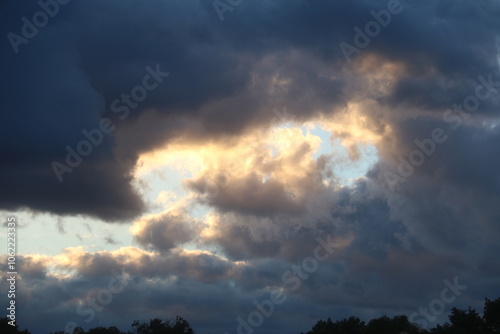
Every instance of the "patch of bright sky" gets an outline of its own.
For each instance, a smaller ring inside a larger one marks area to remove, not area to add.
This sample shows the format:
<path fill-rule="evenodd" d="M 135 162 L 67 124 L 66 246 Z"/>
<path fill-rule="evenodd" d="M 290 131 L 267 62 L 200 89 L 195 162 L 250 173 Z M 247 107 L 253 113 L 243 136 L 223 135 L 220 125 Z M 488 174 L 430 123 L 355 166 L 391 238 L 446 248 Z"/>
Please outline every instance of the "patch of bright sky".
<path fill-rule="evenodd" d="M 180 198 L 185 196 L 188 194 L 182 185 L 182 179 L 193 177 L 189 171 L 179 170 L 168 166 L 164 166 L 154 170 L 142 176 L 140 182 L 137 184 L 140 192 L 143 199 L 150 207 L 149 213 L 158 213 L 163 211 L 165 209 L 158 202 L 158 197 L 162 192 L 167 191 L 172 192 L 176 197 Z"/>
<path fill-rule="evenodd" d="M 315 123 L 309 123 L 300 127 L 304 136 L 308 133 L 321 138 L 321 144 L 319 148 L 313 155 L 314 159 L 318 158 L 322 155 L 332 156 L 332 162 L 330 165 L 335 176 L 340 184 L 346 186 L 352 186 L 357 178 L 364 176 L 368 171 L 378 160 L 377 150 L 374 145 L 366 144 L 360 144 L 357 146 L 360 158 L 355 161 L 351 160 L 347 150 L 341 143 L 339 139 L 331 140 L 331 133 Z M 292 122 L 287 122 L 280 125 L 279 128 L 293 128 L 298 126 Z M 271 146 L 273 158 L 278 154 L 278 148 Z"/>
<path fill-rule="evenodd" d="M 131 245 L 132 241 L 132 237 L 128 231 L 130 224 L 120 223 L 106 223 L 98 219 L 83 217 L 62 217 L 54 215 L 42 213 L 35 214 L 27 211 L 15 212 L 1 211 L 0 216 L 3 222 L 7 221 L 7 217 L 13 216 L 17 219 L 17 254 L 34 254 L 57 255 L 62 253 L 65 248 L 77 245 L 81 246 L 86 250 L 91 252 L 105 250 L 112 250 Z M 3 248 L 4 241 L 3 238 L 0 244 L 3 250 L 7 249 L 6 244 Z"/>
<path fill-rule="evenodd" d="M 363 177 L 368 171 L 378 160 L 377 150 L 375 146 L 367 144 L 359 144 L 358 149 L 360 156 L 359 160 L 354 161 L 350 159 L 347 149 L 342 145 L 339 139 L 331 140 L 331 133 L 325 130 L 317 124 L 313 124 L 313 128 L 309 127 L 301 126 L 303 133 L 307 132 L 320 138 L 322 142 L 320 148 L 315 152 L 314 157 L 316 159 L 322 155 L 332 155 L 333 163 L 331 165 L 333 172 L 340 184 L 346 186 L 352 186 L 356 178 Z"/>

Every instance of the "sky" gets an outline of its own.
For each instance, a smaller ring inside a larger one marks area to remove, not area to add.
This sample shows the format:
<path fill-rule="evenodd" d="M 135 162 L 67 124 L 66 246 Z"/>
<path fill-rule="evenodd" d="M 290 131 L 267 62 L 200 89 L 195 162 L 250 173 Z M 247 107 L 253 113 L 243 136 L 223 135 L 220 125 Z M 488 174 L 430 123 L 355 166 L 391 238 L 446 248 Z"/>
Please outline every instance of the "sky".
<path fill-rule="evenodd" d="M 129 330 L 132 321 L 181 316 L 199 333 L 297 333 L 309 330 L 319 318 L 338 320 L 352 315 L 365 319 L 403 314 L 425 328 L 445 322 L 450 309 L 471 306 L 482 312 L 483 299 L 500 297 L 500 125 L 500 3 L 496 0 L 358 0 L 282 0 L 84 1 L 69 0 L 11 1 L 0 2 L 1 124 L 0 197 L 2 282 L 0 286 L 2 310 L 9 305 L 7 234 L 11 217 L 16 221 L 16 322 L 34 334 L 103 326 Z"/>

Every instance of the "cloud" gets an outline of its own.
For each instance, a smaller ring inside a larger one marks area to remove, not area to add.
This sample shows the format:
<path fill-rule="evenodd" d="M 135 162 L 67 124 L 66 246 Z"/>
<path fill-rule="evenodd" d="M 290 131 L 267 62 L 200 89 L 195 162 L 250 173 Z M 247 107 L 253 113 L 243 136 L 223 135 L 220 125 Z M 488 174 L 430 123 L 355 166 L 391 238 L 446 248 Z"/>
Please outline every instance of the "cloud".
<path fill-rule="evenodd" d="M 104 238 L 105 240 L 105 242 L 106 244 L 115 245 L 119 243 L 110 235 Z"/>
<path fill-rule="evenodd" d="M 134 240 L 143 246 L 148 247 L 150 246 L 157 250 L 165 251 L 183 244 L 195 239 L 199 229 L 198 224 L 190 218 L 186 211 L 182 210 L 170 210 L 160 214 L 146 216 L 135 222 L 131 228 L 131 232 L 134 237 Z"/>
<path fill-rule="evenodd" d="M 59 232 L 59 233 L 63 234 L 67 234 L 66 233 L 64 226 L 64 223 L 61 218 L 58 218 L 57 221 L 56 225 Z"/>

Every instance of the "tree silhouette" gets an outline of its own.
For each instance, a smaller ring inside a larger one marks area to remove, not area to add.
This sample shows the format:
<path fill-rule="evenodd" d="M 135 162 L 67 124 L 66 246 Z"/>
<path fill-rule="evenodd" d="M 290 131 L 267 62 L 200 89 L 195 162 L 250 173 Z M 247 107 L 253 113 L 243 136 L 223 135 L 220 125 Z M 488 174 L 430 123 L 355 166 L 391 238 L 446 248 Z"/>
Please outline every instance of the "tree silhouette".
<path fill-rule="evenodd" d="M 125 333 L 121 331 L 116 327 L 112 326 L 114 327 L 106 327 L 108 328 L 103 327 L 99 327 L 91 329 L 86 332 L 81 332 L 78 334 L 125 334 Z"/>
<path fill-rule="evenodd" d="M 465 331 L 460 329 L 456 329 L 452 328 L 449 324 L 446 324 L 442 325 L 437 325 L 435 328 L 431 329 L 431 334 L 463 334 L 467 333 Z"/>
<path fill-rule="evenodd" d="M 312 330 L 306 333 L 307 334 L 323 334 L 334 333 L 335 331 L 335 325 L 329 317 L 326 321 L 320 320 L 313 326 Z"/>
<path fill-rule="evenodd" d="M 495 334 L 500 334 L 500 298 L 495 299 L 497 300 L 492 301 L 486 298 L 485 299 L 485 304 L 483 314 L 483 318 L 487 329 L 490 333 Z"/>
<path fill-rule="evenodd" d="M 132 327 L 135 328 L 134 334 L 194 334 L 193 330 L 187 321 L 181 317 L 177 316 L 174 321 L 170 320 L 153 319 L 148 322 L 140 322 L 136 320 L 132 323 Z"/>
<path fill-rule="evenodd" d="M 31 333 L 27 330 L 20 331 L 17 324 L 13 326 L 8 323 L 12 320 L 6 317 L 2 317 L 1 319 L 0 317 L 0 333 L 5 334 L 29 334 Z"/>
<path fill-rule="evenodd" d="M 365 322 L 361 321 L 359 318 L 351 316 L 347 319 L 340 320 L 335 323 L 338 324 L 338 333 L 341 334 L 363 334 L 365 331 Z"/>
<path fill-rule="evenodd" d="M 459 332 L 464 331 L 464 333 L 473 334 L 481 334 L 486 333 L 486 327 L 484 321 L 475 310 L 469 307 L 467 311 L 458 309 L 454 307 L 451 312 L 449 319 L 451 323 L 451 327 L 455 332 Z"/>
<path fill-rule="evenodd" d="M 326 321 L 320 320 L 313 326 L 312 330 L 305 334 L 332 334 L 330 333 L 339 334 L 364 334 L 366 329 L 365 327 L 365 323 L 358 318 L 351 316 L 349 318 L 334 322 L 329 317 Z"/>
<path fill-rule="evenodd" d="M 470 307 L 466 310 L 461 310 L 457 308 L 452 308 L 449 318 L 450 323 L 439 325 L 429 330 L 422 329 L 415 324 L 410 322 L 406 316 L 395 316 L 391 318 L 386 316 L 379 317 L 371 320 L 366 324 L 358 318 L 352 317 L 342 320 L 333 322 L 330 317 L 326 320 L 319 320 L 307 334 L 395 334 L 424 334 L 428 333 L 433 334 L 500 334 L 500 297 L 494 300 L 485 299 L 484 309 L 482 318 L 474 309 Z"/>
<path fill-rule="evenodd" d="M 385 316 L 371 320 L 367 325 L 365 334 L 393 333 L 400 333 L 405 332 L 409 334 L 418 334 L 420 328 L 416 325 L 410 322 L 406 316 L 403 315 L 399 316 L 395 316 L 392 318 Z"/>

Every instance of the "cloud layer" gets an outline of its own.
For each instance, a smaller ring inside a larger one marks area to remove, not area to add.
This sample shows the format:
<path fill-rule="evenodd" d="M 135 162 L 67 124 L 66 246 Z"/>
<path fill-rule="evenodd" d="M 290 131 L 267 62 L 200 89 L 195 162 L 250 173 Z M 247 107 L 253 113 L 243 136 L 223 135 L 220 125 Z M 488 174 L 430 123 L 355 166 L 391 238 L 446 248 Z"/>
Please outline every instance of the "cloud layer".
<path fill-rule="evenodd" d="M 113 324 L 130 325 L 126 320 L 182 315 L 203 331 L 236 331 L 238 315 L 244 317 L 254 309 L 253 301 L 266 299 L 272 291 L 284 291 L 288 299 L 262 327 L 263 332 L 306 330 L 317 318 L 409 313 L 428 305 L 441 291 L 444 279 L 456 277 L 468 288 L 453 306 L 482 305 L 483 297 L 498 298 L 500 215 L 500 156 L 497 149 L 500 138 L 499 4 L 495 1 L 401 1 L 398 14 L 347 60 L 339 43 L 356 45 L 358 28 L 362 30 L 389 6 L 387 1 L 272 1 L 264 3 L 247 1 L 225 13 L 222 23 L 211 2 L 191 0 L 179 2 L 89 1 L 59 5 L 58 13 L 33 37 L 15 47 L 6 37 L 0 44 L 3 79 L 0 147 L 3 153 L 0 177 L 0 210 L 44 212 L 60 216 L 84 216 L 129 225 L 132 244 L 112 251 L 93 252 L 76 246 L 57 256 L 20 254 L 19 317 L 34 334 L 61 329 L 71 320 L 84 327 Z M 335 240 L 336 250 L 309 275 L 294 289 L 287 288 L 282 274 L 313 255 L 319 238 Z M 37 3 L 6 1 L 0 5 L 1 34 L 22 34 L 23 16 L 30 20 L 41 8 Z M 155 203 L 143 196 L 147 187 L 168 188 L 147 183 L 146 176 L 162 174 L 166 167 L 180 172 L 182 193 L 163 193 Z M 113 269 L 127 277 L 127 286 L 99 311 L 85 308 L 113 278 Z M 365 175 L 353 175 L 352 185 L 344 185 L 335 170 L 340 166 L 363 161 L 365 147 L 371 147 L 378 158 Z M 92 143 L 91 153 L 73 166 L 68 165 L 68 151 L 82 149 L 82 139 Z M 101 128 L 103 121 L 114 127 L 95 144 L 85 133 Z M 346 149 L 348 159 L 323 149 L 328 140 Z M 53 169 L 54 160 L 69 167 L 61 183 Z M 318 137 L 316 129 L 321 128 L 330 138 Z"/>

